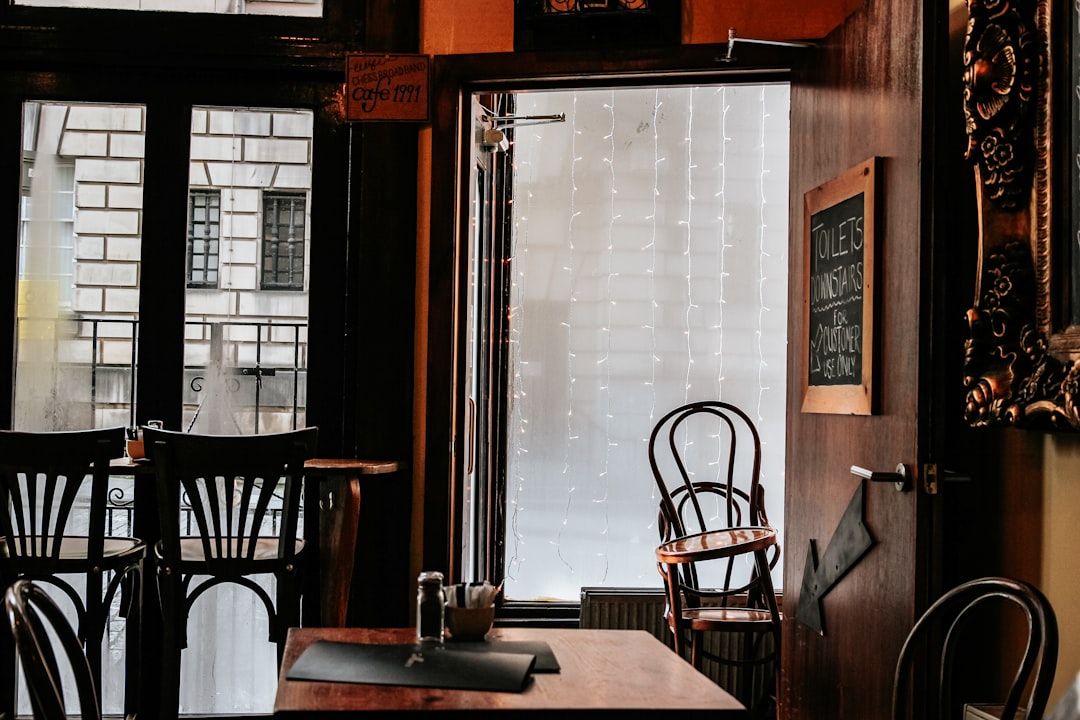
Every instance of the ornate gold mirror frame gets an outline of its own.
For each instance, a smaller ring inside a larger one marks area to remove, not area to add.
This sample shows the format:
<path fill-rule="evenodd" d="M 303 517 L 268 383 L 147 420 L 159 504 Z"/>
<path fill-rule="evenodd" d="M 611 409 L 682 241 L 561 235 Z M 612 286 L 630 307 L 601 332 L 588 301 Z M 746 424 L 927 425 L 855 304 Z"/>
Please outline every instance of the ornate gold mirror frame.
<path fill-rule="evenodd" d="M 979 221 L 979 259 L 975 306 L 968 311 L 969 336 L 965 348 L 966 421 L 973 426 L 1003 425 L 1080 431 L 1080 364 L 1075 359 L 1080 348 L 1080 332 L 1069 309 L 1069 264 L 1079 262 L 1062 242 L 1052 242 L 1052 237 L 1070 235 L 1073 211 L 1068 208 L 1075 184 L 1075 163 L 1053 162 L 1055 154 L 1075 153 L 1068 122 L 1053 133 L 1053 108 L 1076 105 L 1052 103 L 1052 89 L 1067 87 L 1052 77 L 1054 71 L 1065 73 L 1076 61 L 1053 68 L 1048 58 L 1072 58 L 1057 48 L 1051 53 L 1051 0 L 968 0 L 969 19 L 964 50 L 964 106 L 968 143 L 966 154 L 974 169 Z M 1066 201 L 1056 212 L 1053 208 L 1051 186 L 1055 169 L 1063 176 L 1052 184 Z M 1060 2 L 1062 12 L 1075 13 L 1072 3 Z M 1068 47 L 1074 43 L 1062 35 L 1060 43 Z"/>

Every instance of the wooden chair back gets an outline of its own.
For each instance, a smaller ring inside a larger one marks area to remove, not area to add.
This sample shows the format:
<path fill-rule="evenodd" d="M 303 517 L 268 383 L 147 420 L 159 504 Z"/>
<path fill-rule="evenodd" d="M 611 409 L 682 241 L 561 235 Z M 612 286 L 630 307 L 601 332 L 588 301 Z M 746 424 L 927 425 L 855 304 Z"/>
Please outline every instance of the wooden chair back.
<path fill-rule="evenodd" d="M 317 428 L 258 435 L 202 435 L 147 428 L 143 431 L 146 451 L 156 469 L 161 523 L 161 556 L 167 562 L 180 559 L 180 541 L 182 537 L 197 537 L 201 540 L 203 558 L 212 574 L 229 574 L 230 568 L 240 573 L 250 573 L 249 563 L 254 560 L 263 538 L 276 538 L 278 558 L 287 562 L 295 553 L 305 459 L 314 455 L 317 438 Z M 181 525 L 181 503 L 191 520 Z"/>
<path fill-rule="evenodd" d="M 105 539 L 110 459 L 123 457 L 125 441 L 124 427 L 78 431 L 42 432 L 0 431 L 0 536 L 5 552 L 0 554 L 0 571 L 6 566 L 13 576 L 27 572 L 41 575 L 54 573 L 60 562 L 64 536 L 85 538 L 85 557 L 91 562 L 102 557 Z M 73 512 L 81 497 L 88 503 L 87 527 L 75 529 L 73 520 L 82 513 Z"/>

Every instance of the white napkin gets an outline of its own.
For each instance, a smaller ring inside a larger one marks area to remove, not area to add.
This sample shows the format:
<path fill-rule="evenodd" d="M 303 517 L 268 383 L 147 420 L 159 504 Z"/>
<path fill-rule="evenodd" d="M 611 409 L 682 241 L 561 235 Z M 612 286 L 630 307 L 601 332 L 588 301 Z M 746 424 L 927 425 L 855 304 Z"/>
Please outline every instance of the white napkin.
<path fill-rule="evenodd" d="M 481 608 L 493 606 L 496 597 L 501 587 L 493 586 L 488 581 L 477 582 L 448 585 L 444 590 L 447 606 L 454 607 Z"/>

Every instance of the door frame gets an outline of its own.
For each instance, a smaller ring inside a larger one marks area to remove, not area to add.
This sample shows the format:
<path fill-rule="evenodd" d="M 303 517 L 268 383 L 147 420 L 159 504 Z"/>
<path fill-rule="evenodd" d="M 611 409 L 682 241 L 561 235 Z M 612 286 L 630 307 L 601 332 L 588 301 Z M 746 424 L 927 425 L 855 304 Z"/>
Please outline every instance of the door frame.
<path fill-rule="evenodd" d="M 460 244 L 469 241 L 468 217 L 471 194 L 467 164 L 472 137 L 471 98 L 474 93 L 557 87 L 603 87 L 646 84 L 659 85 L 713 84 L 723 82 L 785 80 L 802 50 L 777 46 L 748 46 L 735 66 L 720 62 L 727 45 L 685 45 L 663 54 L 630 51 L 613 63 L 601 53 L 559 54 L 556 58 L 524 53 L 436 56 L 433 61 L 433 99 L 431 147 L 430 234 L 426 299 L 419 300 L 428 308 L 427 325 L 426 386 L 417 390 L 427 398 L 424 412 L 423 471 L 414 475 L 413 575 L 423 568 L 447 568 L 449 582 L 459 581 L 460 512 L 463 487 L 461 470 L 468 458 L 467 405 L 456 393 L 464 367 L 462 339 L 454 334 L 461 312 L 467 256 Z M 552 603 L 539 606 L 528 618 L 567 614 Z"/>

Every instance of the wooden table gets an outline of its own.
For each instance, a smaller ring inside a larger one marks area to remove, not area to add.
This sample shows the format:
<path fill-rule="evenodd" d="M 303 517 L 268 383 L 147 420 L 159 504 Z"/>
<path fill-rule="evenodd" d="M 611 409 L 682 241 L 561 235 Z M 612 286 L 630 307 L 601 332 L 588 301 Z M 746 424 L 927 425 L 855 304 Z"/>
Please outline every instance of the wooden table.
<path fill-rule="evenodd" d="M 332 458 L 316 458 L 305 461 L 306 478 L 323 478 L 319 483 L 306 483 L 305 507 L 313 508 L 314 491 L 318 493 L 318 536 L 319 573 L 318 577 L 319 625 L 341 627 L 346 624 L 350 588 L 353 574 L 361 495 L 361 477 L 396 472 L 401 467 L 397 461 Z M 313 538 L 305 522 L 305 535 L 306 545 Z"/>
<path fill-rule="evenodd" d="M 495 628 L 488 639 L 539 640 L 549 643 L 561 668 L 559 673 L 534 673 L 532 682 L 522 693 L 457 690 L 348 683 L 329 683 L 286 680 L 286 673 L 305 648 L 316 640 L 369 643 L 407 643 L 415 640 L 414 628 L 377 629 L 363 628 L 295 628 L 289 631 L 274 707 L 275 718 L 339 718 L 393 712 L 395 717 L 407 717 L 434 711 L 467 712 L 487 718 L 529 716 L 543 719 L 556 712 L 561 717 L 618 718 L 622 720 L 668 718 L 708 718 L 715 720 L 747 717 L 745 709 L 735 698 L 692 667 L 646 631 L 526 628 Z"/>

